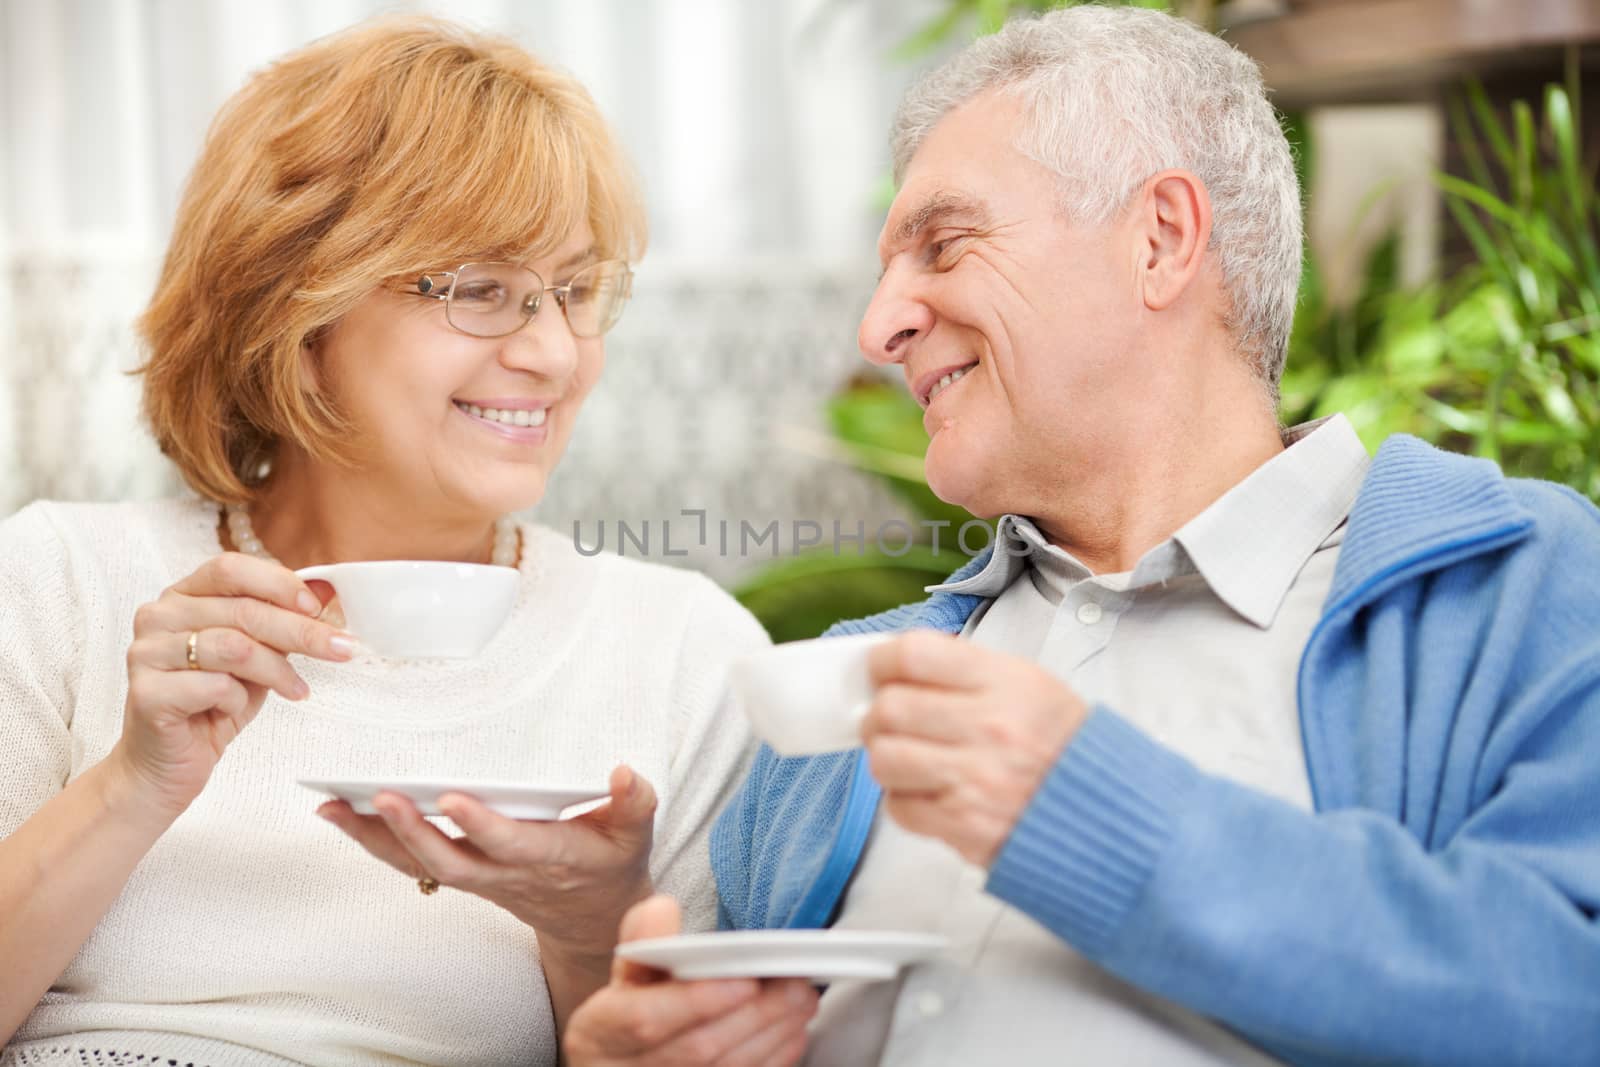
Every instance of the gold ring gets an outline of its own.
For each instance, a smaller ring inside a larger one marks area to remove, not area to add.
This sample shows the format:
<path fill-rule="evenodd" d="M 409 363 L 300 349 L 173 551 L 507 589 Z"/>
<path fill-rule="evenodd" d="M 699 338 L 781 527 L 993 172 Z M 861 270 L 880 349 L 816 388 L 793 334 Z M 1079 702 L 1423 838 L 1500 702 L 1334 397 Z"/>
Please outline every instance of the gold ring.
<path fill-rule="evenodd" d="M 199 662 L 197 646 L 198 638 L 198 631 L 191 631 L 186 643 L 187 661 L 188 668 L 192 670 L 200 670 L 201 666 Z"/>
<path fill-rule="evenodd" d="M 440 883 L 432 877 L 425 876 L 417 880 L 418 888 L 423 895 L 431 895 L 437 892 L 440 887 Z"/>

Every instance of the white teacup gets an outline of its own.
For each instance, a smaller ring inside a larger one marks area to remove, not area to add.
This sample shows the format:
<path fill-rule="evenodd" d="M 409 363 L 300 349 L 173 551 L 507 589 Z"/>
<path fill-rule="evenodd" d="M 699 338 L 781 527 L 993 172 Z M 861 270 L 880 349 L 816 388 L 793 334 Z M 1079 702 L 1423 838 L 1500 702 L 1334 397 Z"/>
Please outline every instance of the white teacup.
<path fill-rule="evenodd" d="M 499 629 L 516 601 L 520 573 L 512 567 L 433 561 L 366 561 L 310 566 L 296 572 L 301 579 L 330 582 L 338 595 L 346 626 L 369 650 L 388 658 L 469 658 L 479 653 Z"/>
<path fill-rule="evenodd" d="M 755 733 L 781 756 L 809 755 L 852 748 L 860 744 L 860 723 L 874 697 L 867 666 L 868 649 L 893 635 L 878 633 L 800 641 L 778 645 L 737 661 L 730 669 L 729 685 L 751 722 Z"/>

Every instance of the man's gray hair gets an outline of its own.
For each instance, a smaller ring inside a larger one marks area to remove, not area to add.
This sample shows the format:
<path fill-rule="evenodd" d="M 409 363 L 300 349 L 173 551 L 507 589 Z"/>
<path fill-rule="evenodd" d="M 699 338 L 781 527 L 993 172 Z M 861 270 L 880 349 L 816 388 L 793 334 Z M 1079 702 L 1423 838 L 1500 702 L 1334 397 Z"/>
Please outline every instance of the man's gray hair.
<path fill-rule="evenodd" d="M 918 81 L 902 100 L 893 125 L 891 147 L 897 183 L 923 139 L 946 114 L 983 92 L 997 89 L 1021 99 L 1025 115 L 1017 149 L 1061 177 L 1064 211 L 1073 221 L 1095 224 L 1111 220 L 1150 177 L 1166 168 L 1188 168 L 1206 185 L 1214 209 L 1210 248 L 1217 258 L 1228 303 L 1226 322 L 1239 348 L 1275 399 L 1295 310 L 1301 266 L 1302 206 L 1291 151 L 1253 60 L 1184 19 L 1150 10 L 1089 5 L 1012 21 L 996 34 L 981 39 Z"/>

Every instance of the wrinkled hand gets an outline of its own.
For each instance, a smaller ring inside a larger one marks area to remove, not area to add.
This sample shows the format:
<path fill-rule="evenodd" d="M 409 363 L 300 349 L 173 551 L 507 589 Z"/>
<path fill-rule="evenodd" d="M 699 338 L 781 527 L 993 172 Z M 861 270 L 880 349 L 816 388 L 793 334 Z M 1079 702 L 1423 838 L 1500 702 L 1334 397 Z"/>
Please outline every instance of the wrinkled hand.
<path fill-rule="evenodd" d="M 602 806 L 573 818 L 555 822 L 523 822 L 504 817 L 470 796 L 446 793 L 439 798 L 439 810 L 457 824 L 465 836 L 454 839 L 425 819 L 406 796 L 383 792 L 372 801 L 378 816 L 358 816 L 345 801 L 329 801 L 317 810 L 379 859 L 411 877 L 432 877 L 441 885 L 476 894 L 504 908 L 538 931 L 542 952 L 566 950 L 579 957 L 611 952 L 625 910 L 650 893 L 648 865 L 657 797 L 650 783 L 624 765 L 610 775 L 611 799 Z"/>
<path fill-rule="evenodd" d="M 1011 833 L 1025 808 L 1087 715 L 1086 705 L 1070 688 L 1035 663 L 932 631 L 917 631 L 877 645 L 869 651 L 869 672 L 877 693 L 861 725 L 872 774 L 884 790 L 886 812 L 907 830 L 944 840 L 970 862 L 987 869 Z"/>
<path fill-rule="evenodd" d="M 572 1016 L 563 1039 L 563 1049 L 571 1067 L 687 1067 L 714 1064 L 718 1067 L 787 1067 L 798 1061 L 806 1049 L 806 1024 L 815 1013 L 819 996 L 804 979 L 675 981 L 662 972 L 618 958 L 613 963 L 611 982 L 581 1005 Z M 678 934 L 681 923 L 678 905 L 669 897 L 655 896 L 633 907 L 624 919 L 619 939 L 629 941 Z"/>
<path fill-rule="evenodd" d="M 281 564 L 237 553 L 226 553 L 213 558 L 135 612 L 133 640 L 127 653 L 128 691 L 121 739 L 111 754 L 121 772 L 142 785 L 160 806 L 177 815 L 200 793 L 226 746 L 254 719 L 270 690 L 289 700 L 304 700 L 310 689 L 286 658 L 293 652 L 333 661 L 349 660 L 355 647 L 348 634 L 316 619 L 325 604 L 308 585 Z M 189 635 L 194 634 L 198 669 L 190 668 Z M 331 600 L 331 588 L 321 585 Z"/>

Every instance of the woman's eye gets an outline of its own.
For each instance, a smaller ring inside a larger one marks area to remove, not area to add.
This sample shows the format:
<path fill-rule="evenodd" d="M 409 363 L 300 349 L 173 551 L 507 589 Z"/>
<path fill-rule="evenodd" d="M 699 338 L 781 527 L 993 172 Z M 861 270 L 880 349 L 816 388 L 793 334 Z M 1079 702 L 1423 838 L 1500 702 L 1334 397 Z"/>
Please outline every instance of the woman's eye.
<path fill-rule="evenodd" d="M 454 296 L 456 301 L 469 301 L 475 303 L 498 303 L 504 299 L 504 291 L 500 284 L 489 282 L 467 284 L 466 286 L 458 286 Z"/>

